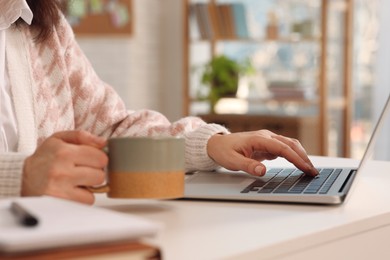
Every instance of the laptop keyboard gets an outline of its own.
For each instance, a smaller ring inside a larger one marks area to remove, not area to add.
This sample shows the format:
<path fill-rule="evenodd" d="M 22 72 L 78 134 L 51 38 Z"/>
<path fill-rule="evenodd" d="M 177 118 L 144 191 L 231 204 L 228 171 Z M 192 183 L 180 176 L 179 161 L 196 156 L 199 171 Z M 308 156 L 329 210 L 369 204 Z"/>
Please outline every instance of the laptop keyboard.
<path fill-rule="evenodd" d="M 298 194 L 302 193 L 307 194 L 326 194 L 343 169 L 328 169 L 330 168 L 318 169 L 320 174 L 315 177 L 313 177 L 306 175 L 301 171 L 297 169 L 276 169 L 270 169 L 265 176 L 260 179 L 256 180 L 240 192 L 243 193 L 253 192 L 260 193 Z"/>

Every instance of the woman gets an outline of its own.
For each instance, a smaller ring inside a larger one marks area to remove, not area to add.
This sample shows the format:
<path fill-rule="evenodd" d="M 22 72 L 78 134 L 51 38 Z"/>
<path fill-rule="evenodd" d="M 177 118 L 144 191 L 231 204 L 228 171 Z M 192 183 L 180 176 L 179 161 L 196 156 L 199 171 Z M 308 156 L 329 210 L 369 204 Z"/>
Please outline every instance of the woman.
<path fill-rule="evenodd" d="M 224 127 L 214 124 L 207 124 L 198 118 L 189 116 L 171 124 L 163 115 L 151 110 L 128 111 L 119 97 L 112 88 L 100 80 L 77 44 L 71 29 L 59 10 L 60 1 L 28 0 L 0 0 L 1 11 L 0 40 L 0 65 L 1 114 L 1 140 L 3 144 L 0 159 L 0 197 L 49 195 L 90 204 L 94 202 L 94 195 L 83 187 L 102 184 L 105 175 L 103 170 L 108 160 L 101 148 L 105 146 L 107 138 L 115 136 L 143 136 L 164 135 L 183 136 L 186 141 L 186 170 L 216 169 L 219 165 L 232 170 L 242 170 L 254 175 L 265 175 L 265 167 L 260 161 L 282 156 L 304 171 L 312 175 L 318 174 L 298 141 L 264 130 L 231 134 Z"/>

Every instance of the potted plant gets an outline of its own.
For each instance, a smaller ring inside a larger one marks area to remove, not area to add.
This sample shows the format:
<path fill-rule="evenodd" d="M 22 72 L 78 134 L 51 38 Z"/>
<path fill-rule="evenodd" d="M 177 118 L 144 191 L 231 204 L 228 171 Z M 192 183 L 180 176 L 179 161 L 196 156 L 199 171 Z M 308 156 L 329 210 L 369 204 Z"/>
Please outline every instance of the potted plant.
<path fill-rule="evenodd" d="M 223 55 L 213 57 L 205 66 L 201 79 L 201 82 L 209 87 L 209 92 L 207 97 L 210 103 L 211 108 L 211 112 L 214 112 L 214 107 L 215 105 L 221 97 L 235 97 L 238 87 L 239 77 L 244 74 L 255 71 L 249 62 L 241 63 Z"/>

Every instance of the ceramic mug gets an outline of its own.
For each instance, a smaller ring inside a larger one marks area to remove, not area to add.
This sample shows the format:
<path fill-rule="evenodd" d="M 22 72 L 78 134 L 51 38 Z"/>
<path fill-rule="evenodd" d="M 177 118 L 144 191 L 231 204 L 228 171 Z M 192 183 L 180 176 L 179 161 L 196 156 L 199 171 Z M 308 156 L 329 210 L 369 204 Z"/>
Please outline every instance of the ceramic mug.
<path fill-rule="evenodd" d="M 104 186 L 89 188 L 92 192 L 99 193 L 105 192 L 109 198 L 178 198 L 183 196 L 184 192 L 184 179 L 185 175 L 184 160 L 185 144 L 183 138 L 173 137 L 122 137 L 108 139 L 107 150 L 109 161 L 107 171 L 107 182 Z"/>

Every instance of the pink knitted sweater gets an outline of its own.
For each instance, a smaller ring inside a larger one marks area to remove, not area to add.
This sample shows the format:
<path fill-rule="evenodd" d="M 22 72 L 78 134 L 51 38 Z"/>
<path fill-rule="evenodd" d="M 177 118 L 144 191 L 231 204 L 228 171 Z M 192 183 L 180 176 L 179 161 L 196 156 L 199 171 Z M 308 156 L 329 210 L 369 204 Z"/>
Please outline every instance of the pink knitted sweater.
<path fill-rule="evenodd" d="M 198 118 L 194 117 L 187 117 L 173 123 L 169 122 L 162 114 L 151 110 L 131 111 L 126 109 L 123 102 L 112 88 L 100 80 L 76 42 L 72 30 L 63 17 L 60 25 L 56 27 L 54 32 L 47 42 L 41 43 L 34 42 L 34 35 L 27 25 L 15 26 L 7 30 L 6 55 L 7 68 L 11 85 L 11 92 L 17 120 L 19 135 L 18 151 L 14 153 L 6 153 L 0 154 L 0 197 L 20 196 L 22 171 L 24 159 L 31 154 L 41 142 L 57 131 L 80 129 L 108 138 L 112 136 L 154 136 L 159 135 L 182 136 L 186 139 L 186 149 L 185 158 L 187 170 L 201 169 L 212 169 L 218 166 L 207 156 L 206 146 L 209 137 L 217 133 L 228 133 L 224 127 L 214 124 L 207 124 Z"/>

